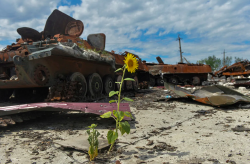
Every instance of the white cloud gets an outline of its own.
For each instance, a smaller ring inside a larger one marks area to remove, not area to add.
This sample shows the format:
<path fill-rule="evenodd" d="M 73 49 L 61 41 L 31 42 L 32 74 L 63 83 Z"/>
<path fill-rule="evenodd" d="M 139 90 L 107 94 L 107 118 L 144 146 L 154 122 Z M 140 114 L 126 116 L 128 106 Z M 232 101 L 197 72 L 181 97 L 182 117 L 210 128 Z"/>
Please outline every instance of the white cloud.
<path fill-rule="evenodd" d="M 39 32 L 43 30 L 46 20 L 49 15 L 56 7 L 59 0 L 52 1 L 48 0 L 33 0 L 25 1 L 8 0 L 4 1 L 1 1 L 0 9 L 1 13 L 0 18 L 1 23 L 0 26 L 0 41 L 7 40 L 13 40 L 13 42 L 18 37 L 20 37 L 18 33 L 16 31 L 17 28 L 24 27 L 30 27 L 35 29 L 39 31 Z"/>
<path fill-rule="evenodd" d="M 178 42 L 174 39 L 172 34 L 177 37 L 177 33 L 182 33 L 186 35 L 182 42 L 182 48 L 185 53 L 190 53 L 192 56 L 185 56 L 191 62 L 195 62 L 200 59 L 212 55 L 222 56 L 221 52 L 226 49 L 228 55 L 248 58 L 249 48 L 248 44 L 243 43 L 250 40 L 250 24 L 249 20 L 250 16 L 250 5 L 247 0 L 237 0 L 223 1 L 211 0 L 207 1 L 193 0 L 186 1 L 180 0 L 171 1 L 159 0 L 153 0 L 149 1 L 141 0 L 134 1 L 126 0 L 83 0 L 81 5 L 63 6 L 59 6 L 58 9 L 78 19 L 83 21 L 85 28 L 82 37 L 86 39 L 87 35 L 93 33 L 105 33 L 107 38 L 106 43 L 106 49 L 118 52 L 127 50 L 135 53 L 148 60 L 152 60 L 152 57 L 160 56 L 164 59 L 166 63 L 175 63 L 179 61 Z M 31 27 L 39 31 L 43 29 L 46 20 L 49 15 L 57 5 L 59 1 L 28 1 L 20 2 L 12 0 L 1 3 L 0 9 L 2 12 L 0 19 L 1 23 L 0 28 L 0 40 L 15 39 L 19 35 L 15 32 L 16 28 L 24 26 Z M 9 6 L 13 7 L 9 10 Z M 167 40 L 165 36 L 169 36 Z"/>
<path fill-rule="evenodd" d="M 0 44 L 0 52 L 5 46 Z"/>

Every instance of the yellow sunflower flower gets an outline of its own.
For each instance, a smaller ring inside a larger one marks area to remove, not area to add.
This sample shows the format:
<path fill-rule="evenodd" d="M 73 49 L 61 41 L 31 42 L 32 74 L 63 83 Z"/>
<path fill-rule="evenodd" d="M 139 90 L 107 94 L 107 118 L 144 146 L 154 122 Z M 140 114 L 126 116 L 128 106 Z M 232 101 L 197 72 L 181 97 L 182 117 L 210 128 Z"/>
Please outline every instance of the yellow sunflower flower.
<path fill-rule="evenodd" d="M 137 68 L 138 70 L 138 62 L 135 56 L 129 53 L 128 52 L 127 56 L 126 56 L 124 61 L 126 65 L 126 70 L 127 68 L 128 72 L 131 72 L 132 73 L 136 71 Z"/>

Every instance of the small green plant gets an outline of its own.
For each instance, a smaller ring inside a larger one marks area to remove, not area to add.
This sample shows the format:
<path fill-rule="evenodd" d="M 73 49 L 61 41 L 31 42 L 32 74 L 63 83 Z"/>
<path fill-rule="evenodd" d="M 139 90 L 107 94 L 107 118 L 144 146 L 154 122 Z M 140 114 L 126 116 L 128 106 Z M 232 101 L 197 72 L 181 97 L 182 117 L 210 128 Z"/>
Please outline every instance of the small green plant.
<path fill-rule="evenodd" d="M 108 101 L 111 103 L 113 102 L 117 103 L 117 110 L 113 110 L 113 112 L 107 112 L 100 116 L 100 117 L 104 118 L 108 118 L 113 117 L 116 122 L 116 128 L 113 130 L 109 130 L 107 134 L 108 143 L 111 144 L 110 149 L 109 147 L 109 152 L 111 151 L 113 146 L 115 142 L 118 138 L 118 128 L 123 136 L 124 133 L 130 134 L 130 125 L 127 121 L 123 122 L 122 121 L 125 116 L 133 118 L 130 112 L 127 112 L 119 111 L 120 103 L 122 100 L 129 101 L 133 101 L 132 99 L 125 97 L 121 99 L 121 90 L 124 80 L 127 80 L 134 81 L 134 79 L 130 78 L 126 78 L 124 79 L 124 75 L 126 71 L 127 70 L 132 73 L 138 68 L 138 62 L 136 58 L 131 54 L 128 53 L 124 61 L 125 63 L 123 67 L 116 70 L 115 72 L 119 71 L 123 71 L 122 80 L 119 82 L 115 82 L 120 84 L 119 91 L 112 91 L 109 93 L 109 97 L 111 97 L 115 95 L 118 95 L 118 100 L 112 100 Z"/>
<path fill-rule="evenodd" d="M 79 48 L 84 49 L 86 49 L 87 48 L 84 43 L 84 40 L 80 38 L 79 37 L 80 40 L 77 44 Z M 80 43 L 79 44 L 79 42 L 80 42 Z"/>
<path fill-rule="evenodd" d="M 98 140 L 98 136 L 101 134 L 94 128 L 98 125 L 94 124 L 90 124 L 92 125 L 87 127 L 90 129 L 87 130 L 88 136 L 89 134 L 88 141 L 90 146 L 89 149 L 88 153 L 90 157 L 90 161 L 94 160 L 96 156 L 97 158 L 98 154 L 98 147 L 99 143 Z"/>

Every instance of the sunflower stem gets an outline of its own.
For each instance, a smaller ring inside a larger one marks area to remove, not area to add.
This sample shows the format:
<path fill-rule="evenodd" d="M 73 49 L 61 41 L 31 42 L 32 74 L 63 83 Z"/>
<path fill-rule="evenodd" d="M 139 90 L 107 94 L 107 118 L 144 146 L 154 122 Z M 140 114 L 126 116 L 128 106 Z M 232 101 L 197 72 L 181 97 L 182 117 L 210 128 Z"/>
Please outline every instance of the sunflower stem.
<path fill-rule="evenodd" d="M 118 113 L 119 111 L 119 110 L 121 99 L 120 101 L 122 86 L 124 81 L 124 77 L 126 69 L 125 70 L 125 65 L 123 66 L 124 68 L 123 69 L 123 73 L 120 85 L 118 96 L 117 111 Z M 118 134 L 119 121 L 117 117 L 116 122 L 116 133 Z M 110 147 L 108 152 L 110 152 L 115 142 L 113 143 L 112 143 Z"/>
<path fill-rule="evenodd" d="M 120 85 L 118 97 L 117 111 L 118 113 L 119 111 L 120 104 L 121 90 L 123 85 L 124 79 L 124 77 L 126 69 L 124 67 L 123 72 L 123 74 Z"/>

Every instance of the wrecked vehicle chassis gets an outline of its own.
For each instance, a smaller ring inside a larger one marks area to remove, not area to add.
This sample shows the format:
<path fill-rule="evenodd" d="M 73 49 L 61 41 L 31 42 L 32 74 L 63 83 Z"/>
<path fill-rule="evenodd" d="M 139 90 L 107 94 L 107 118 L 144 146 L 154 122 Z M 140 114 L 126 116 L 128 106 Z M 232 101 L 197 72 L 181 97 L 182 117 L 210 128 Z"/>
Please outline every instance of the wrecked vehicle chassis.
<path fill-rule="evenodd" d="M 4 94 L 11 93 L 7 91 L 9 90 L 17 88 L 38 88 L 45 87 L 49 92 L 48 99 L 53 100 L 55 99 L 60 100 L 79 101 L 84 99 L 87 95 L 93 98 L 100 96 L 103 90 L 103 84 L 113 82 L 114 74 L 114 60 L 110 57 L 105 58 L 92 51 L 84 51 L 78 48 L 77 44 L 73 44 L 72 47 L 63 45 L 59 43 L 44 50 L 34 52 L 28 56 L 23 57 L 17 56 L 13 56 L 13 63 L 16 72 L 15 79 L 6 80 L 8 79 L 0 80 L 0 89 L 5 89 L 5 92 L 1 92 L 3 98 Z M 107 94 L 112 89 L 106 89 Z M 5 95 L 6 98 L 11 95 Z"/>
<path fill-rule="evenodd" d="M 164 85 L 164 81 L 169 82 L 173 84 L 185 84 L 185 85 L 189 84 L 196 85 L 200 85 L 202 82 L 207 80 L 207 77 L 208 73 L 212 73 L 211 67 L 209 65 L 197 64 L 190 64 L 180 63 L 175 65 L 161 64 L 148 64 L 147 62 L 148 69 L 149 67 L 149 72 L 151 76 L 150 79 L 150 83 L 152 87 L 156 84 L 162 86 Z"/>

